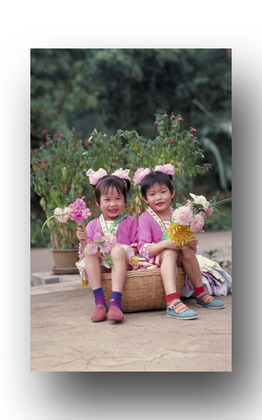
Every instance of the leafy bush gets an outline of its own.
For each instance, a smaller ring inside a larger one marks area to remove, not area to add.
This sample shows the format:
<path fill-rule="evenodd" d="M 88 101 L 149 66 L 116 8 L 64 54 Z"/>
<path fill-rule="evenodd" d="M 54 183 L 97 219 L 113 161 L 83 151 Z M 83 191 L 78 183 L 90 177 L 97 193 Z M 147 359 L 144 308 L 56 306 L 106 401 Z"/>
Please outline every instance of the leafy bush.
<path fill-rule="evenodd" d="M 45 130 L 41 131 L 46 141 L 37 149 L 31 151 L 31 184 L 35 192 L 40 198 L 40 203 L 48 219 L 53 213 L 57 206 L 62 208 L 73 202 L 77 198 L 85 197 L 85 202 L 92 212 L 92 217 L 97 217 L 97 208 L 94 203 L 93 188 L 89 183 L 85 173 L 90 167 L 95 171 L 102 167 L 110 174 L 120 167 L 130 169 L 131 180 L 135 171 L 140 167 L 148 167 L 152 171 L 156 165 L 171 163 L 175 168 L 175 175 L 176 201 L 181 199 L 188 191 L 188 185 L 189 179 L 197 174 L 204 175 L 212 166 L 208 164 L 199 165 L 195 163 L 205 157 L 195 134 L 196 129 L 182 130 L 183 119 L 180 115 L 176 116 L 164 114 L 157 114 L 154 122 L 158 134 L 154 140 L 147 139 L 139 135 L 136 130 L 129 131 L 117 130 L 116 134 L 109 137 L 106 133 L 94 130 L 86 140 L 82 141 L 82 134 L 75 132 L 74 127 L 71 131 L 61 116 L 57 133 L 52 136 Z M 56 219 L 51 219 L 47 224 L 51 233 L 51 240 L 53 248 L 74 248 L 78 246 L 78 241 L 75 234 L 75 224 L 69 220 L 63 227 Z M 137 218 L 143 209 L 143 204 L 138 187 L 132 184 L 126 212 Z"/>

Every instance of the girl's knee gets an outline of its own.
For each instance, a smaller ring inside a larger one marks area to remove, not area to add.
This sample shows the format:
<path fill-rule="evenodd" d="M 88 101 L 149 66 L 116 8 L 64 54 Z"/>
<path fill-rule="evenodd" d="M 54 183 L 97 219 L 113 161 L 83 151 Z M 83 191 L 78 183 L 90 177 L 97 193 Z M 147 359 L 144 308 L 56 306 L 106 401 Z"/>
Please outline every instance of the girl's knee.
<path fill-rule="evenodd" d="M 184 247 L 182 251 L 183 253 L 182 260 L 188 260 L 195 259 L 196 257 L 196 255 L 192 248 L 188 247 Z"/>
<path fill-rule="evenodd" d="M 160 255 L 160 259 L 161 263 L 164 259 L 169 259 L 176 260 L 177 258 L 177 251 L 170 249 L 166 249 L 162 251 Z"/>
<path fill-rule="evenodd" d="M 120 246 L 117 246 L 113 247 L 110 254 L 111 254 L 111 258 L 113 262 L 113 260 L 121 259 L 121 260 L 126 258 L 126 254 L 125 250 L 121 247 Z"/>

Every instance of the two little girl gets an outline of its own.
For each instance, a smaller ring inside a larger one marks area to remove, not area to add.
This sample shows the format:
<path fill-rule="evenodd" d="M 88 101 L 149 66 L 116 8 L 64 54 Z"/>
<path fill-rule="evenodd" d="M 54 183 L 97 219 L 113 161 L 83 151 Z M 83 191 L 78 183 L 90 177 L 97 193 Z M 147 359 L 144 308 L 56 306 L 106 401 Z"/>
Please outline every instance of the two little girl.
<path fill-rule="evenodd" d="M 170 206 L 171 202 L 175 195 L 175 191 L 171 181 L 174 173 L 174 167 L 170 164 L 157 166 L 153 172 L 148 169 L 139 168 L 136 172 L 133 179 L 135 184 L 141 183 L 141 192 L 143 199 L 148 205 L 147 211 L 141 214 L 137 223 L 134 217 L 123 215 L 127 193 L 130 187 L 129 170 L 119 169 L 109 176 L 102 168 L 95 172 L 91 169 L 86 173 L 95 189 L 95 204 L 100 207 L 102 213 L 100 217 L 89 222 L 86 228 L 82 227 L 77 227 L 77 237 L 80 242 L 80 250 L 83 257 L 77 265 L 84 278 L 89 281 L 95 298 L 95 308 L 91 315 L 91 320 L 95 322 L 107 319 L 118 321 L 122 321 L 124 316 L 121 310 L 121 300 L 126 271 L 131 269 L 131 261 L 133 256 L 138 253 L 149 262 L 160 268 L 166 296 L 167 307 L 166 311 L 168 316 L 179 319 L 193 319 L 197 317 L 197 313 L 182 303 L 176 291 L 177 266 L 183 266 L 185 272 L 193 285 L 196 298 L 197 306 L 206 307 L 212 309 L 220 309 L 225 307 L 223 302 L 212 297 L 205 292 L 199 265 L 196 257 L 197 243 L 197 238 L 191 238 L 187 244 L 182 247 L 177 245 L 170 239 L 161 240 L 171 222 L 174 211 Z M 95 233 L 102 232 L 105 236 L 109 231 L 116 236 L 117 242 L 110 252 L 112 263 L 112 293 L 108 313 L 101 283 L 101 273 L 106 272 L 109 267 L 99 252 L 91 256 L 87 245 L 94 241 Z"/>

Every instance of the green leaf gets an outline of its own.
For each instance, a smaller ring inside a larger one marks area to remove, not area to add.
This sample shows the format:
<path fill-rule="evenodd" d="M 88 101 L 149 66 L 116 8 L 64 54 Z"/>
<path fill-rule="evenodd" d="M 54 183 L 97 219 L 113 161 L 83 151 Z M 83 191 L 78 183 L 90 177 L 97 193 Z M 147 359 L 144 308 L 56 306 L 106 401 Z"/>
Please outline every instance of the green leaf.
<path fill-rule="evenodd" d="M 55 185 L 51 187 L 50 192 L 51 195 L 54 201 L 57 205 L 58 207 L 62 208 L 61 204 L 59 203 L 53 191 L 52 192 L 52 188 L 56 187 L 55 186 Z"/>

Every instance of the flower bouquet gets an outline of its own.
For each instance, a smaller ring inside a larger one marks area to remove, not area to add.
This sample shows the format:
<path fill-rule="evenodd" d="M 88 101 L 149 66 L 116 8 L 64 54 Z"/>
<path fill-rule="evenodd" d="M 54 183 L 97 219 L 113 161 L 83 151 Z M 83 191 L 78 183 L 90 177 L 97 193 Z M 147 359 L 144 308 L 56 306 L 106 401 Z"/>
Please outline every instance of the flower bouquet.
<path fill-rule="evenodd" d="M 48 218 L 42 226 L 41 232 L 43 235 L 43 230 L 45 226 L 49 221 L 50 219 L 55 218 L 61 223 L 66 223 L 69 219 L 76 222 L 79 226 L 85 220 L 89 218 L 90 215 L 91 217 L 91 212 L 89 208 L 87 208 L 85 203 L 84 201 L 84 197 L 80 198 L 77 198 L 73 203 L 68 206 L 63 208 L 59 206 L 54 210 L 54 214 Z"/>
<path fill-rule="evenodd" d="M 110 254 L 111 249 L 116 245 L 116 238 L 114 234 L 112 233 L 107 233 L 104 235 L 100 232 L 96 232 L 94 236 L 94 241 L 87 245 L 88 249 L 88 254 L 93 255 L 97 253 L 98 251 L 98 256 L 103 260 L 100 265 L 103 265 L 103 263 L 107 263 L 109 267 L 113 266 L 111 259 Z"/>
<path fill-rule="evenodd" d="M 219 193 L 219 191 L 213 199 L 208 202 L 206 198 L 202 195 L 198 196 L 194 194 L 190 193 L 192 200 L 188 200 L 184 205 L 178 207 L 174 212 L 173 216 L 174 222 L 171 222 L 171 224 L 167 229 L 167 231 L 163 237 L 163 240 L 169 238 L 175 242 L 178 245 L 182 247 L 193 237 L 195 237 L 194 233 L 199 232 L 204 232 L 203 228 L 207 217 L 211 216 L 212 212 L 216 210 L 219 205 L 224 204 L 233 200 L 230 198 L 217 202 L 216 203 L 216 199 Z"/>

